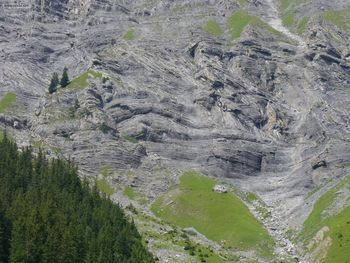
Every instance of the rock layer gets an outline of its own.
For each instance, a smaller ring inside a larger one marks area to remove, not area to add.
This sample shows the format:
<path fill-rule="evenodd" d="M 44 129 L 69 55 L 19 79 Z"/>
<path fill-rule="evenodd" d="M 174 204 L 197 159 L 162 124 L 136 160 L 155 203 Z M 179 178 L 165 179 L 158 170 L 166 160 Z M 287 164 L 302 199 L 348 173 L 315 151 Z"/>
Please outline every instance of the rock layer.
<path fill-rule="evenodd" d="M 348 59 L 349 49 L 346 42 L 350 33 L 337 31 L 330 25 L 322 24 L 316 16 L 309 22 L 308 29 L 303 37 L 292 34 L 276 22 L 277 11 L 272 0 L 258 7 L 248 2 L 245 9 L 283 32 L 275 34 L 265 26 L 251 24 L 246 27 L 240 39 L 232 42 L 226 33 L 218 38 L 205 33 L 202 26 L 210 19 L 215 19 L 224 28 L 228 16 L 239 9 L 239 3 L 232 1 L 144 1 L 97 1 L 3 1 L 0 22 L 0 55 L 3 61 L 0 72 L 1 94 L 12 89 L 18 93 L 17 109 L 11 113 L 21 125 L 15 134 L 24 144 L 39 141 L 53 153 L 75 158 L 85 176 L 96 176 L 103 166 L 109 165 L 118 173 L 131 169 L 136 173 L 133 180 L 120 179 L 125 183 L 134 185 L 151 199 L 169 187 L 173 179 L 154 171 L 159 167 L 173 171 L 196 169 L 209 176 L 218 177 L 245 190 L 257 193 L 270 206 L 282 229 L 300 227 L 311 208 L 313 201 L 305 202 L 306 195 L 311 189 L 333 178 L 342 177 L 347 171 L 345 164 L 350 163 L 349 104 L 350 63 Z M 68 65 L 71 76 L 78 76 L 90 68 L 105 74 L 102 79 L 91 79 L 87 88 L 61 90 L 55 95 L 44 95 L 52 72 L 61 70 Z M 0 122 L 8 125 L 9 117 L 1 117 Z M 273 17 L 267 15 L 273 6 Z M 333 6 L 342 5 L 341 0 Z"/>

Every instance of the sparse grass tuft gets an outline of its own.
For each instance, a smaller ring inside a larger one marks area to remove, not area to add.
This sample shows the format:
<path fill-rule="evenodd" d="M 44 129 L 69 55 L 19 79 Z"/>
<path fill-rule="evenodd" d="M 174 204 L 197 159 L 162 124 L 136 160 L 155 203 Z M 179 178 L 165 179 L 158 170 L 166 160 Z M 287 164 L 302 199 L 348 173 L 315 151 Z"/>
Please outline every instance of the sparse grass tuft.
<path fill-rule="evenodd" d="M 281 4 L 281 8 L 282 10 L 286 10 L 292 3 L 293 2 L 295 1 L 287 0 L 280 0 Z"/>
<path fill-rule="evenodd" d="M 291 11 L 289 12 L 283 17 L 282 22 L 285 27 L 292 27 L 295 23 L 294 17 L 294 13 Z"/>
<path fill-rule="evenodd" d="M 124 188 L 124 192 L 123 192 L 125 196 L 126 196 L 131 200 L 135 200 L 136 196 L 136 195 L 133 188 L 129 186 L 127 186 Z"/>
<path fill-rule="evenodd" d="M 123 37 L 124 39 L 130 41 L 134 39 L 135 39 L 135 33 L 134 29 L 130 29 L 126 32 L 125 33 Z"/>
<path fill-rule="evenodd" d="M 223 31 L 218 23 L 214 20 L 210 20 L 205 24 L 204 28 L 203 26 L 204 31 L 212 35 L 217 37 L 222 35 L 223 33 Z"/>
<path fill-rule="evenodd" d="M 0 113 L 4 113 L 16 100 L 16 93 L 13 92 L 9 92 L 5 94 L 5 96 L 1 99 L 0 104 Z"/>
<path fill-rule="evenodd" d="M 156 215 L 173 224 L 183 227 L 193 227 L 210 239 L 220 242 L 227 248 L 242 250 L 256 249 L 262 256 L 270 257 L 273 249 L 274 243 L 272 239 L 262 225 L 249 211 L 249 210 L 239 198 L 232 193 L 222 194 L 214 192 L 212 189 L 215 184 L 214 180 L 199 174 L 193 171 L 190 171 L 183 174 L 180 179 L 180 184 L 174 189 L 158 199 L 153 204 L 151 209 Z"/>
<path fill-rule="evenodd" d="M 247 201 L 251 203 L 258 200 L 258 199 L 257 195 L 251 192 L 250 192 L 246 194 L 246 197 Z"/>
<path fill-rule="evenodd" d="M 139 143 L 138 142 L 137 138 L 127 135 L 126 135 L 122 137 L 124 138 L 123 139 L 128 142 L 135 144 Z"/>
<path fill-rule="evenodd" d="M 116 192 L 116 190 L 110 185 L 106 179 L 100 179 L 96 181 L 96 185 L 98 190 L 103 193 L 109 196 Z"/>
<path fill-rule="evenodd" d="M 246 5 L 247 1 L 248 0 L 238 0 L 240 6 L 243 7 Z"/>
<path fill-rule="evenodd" d="M 298 26 L 297 31 L 299 35 L 303 35 L 307 27 L 308 21 L 309 23 L 309 18 L 307 17 L 305 17 L 299 22 Z"/>
<path fill-rule="evenodd" d="M 287 27 L 291 30 L 299 34 L 299 35 L 303 35 L 307 27 L 308 21 L 309 21 L 309 17 L 305 17 L 298 19 L 295 18 L 296 7 L 300 4 L 307 1 L 306 0 L 280 0 L 280 6 L 281 12 L 283 15 L 282 21 L 283 25 Z"/>
<path fill-rule="evenodd" d="M 100 173 L 103 177 L 104 178 L 105 178 L 111 175 L 111 174 L 113 170 L 112 166 L 109 164 L 105 165 L 104 165 L 100 167 Z"/>

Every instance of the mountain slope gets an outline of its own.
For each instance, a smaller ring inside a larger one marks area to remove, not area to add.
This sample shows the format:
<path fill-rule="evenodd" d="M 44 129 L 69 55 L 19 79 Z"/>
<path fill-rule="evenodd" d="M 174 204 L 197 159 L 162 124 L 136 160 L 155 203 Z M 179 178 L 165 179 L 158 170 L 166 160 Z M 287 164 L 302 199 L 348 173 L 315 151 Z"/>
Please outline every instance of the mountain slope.
<path fill-rule="evenodd" d="M 21 145 L 31 144 L 44 147 L 53 155 L 72 156 L 79 165 L 82 176 L 99 179 L 101 188 L 126 205 L 131 202 L 147 214 L 153 201 L 161 194 L 165 194 L 179 183 L 179 178 L 186 170 L 195 170 L 238 189 L 236 193 L 264 223 L 271 235 L 277 239 L 277 253 L 295 256 L 300 254 L 285 234 L 300 230 L 320 195 L 307 196 L 309 192 L 318 190 L 322 193 L 349 172 L 349 81 L 349 32 L 337 14 L 347 17 L 347 1 L 173 1 L 97 1 L 34 1 L 2 6 L 1 35 L 0 47 L 2 60 L 0 77 L 3 97 L 8 92 L 16 92 L 16 100 L 0 119 L 2 124 L 14 127 L 11 131 Z M 61 72 L 65 66 L 69 67 L 69 74 L 74 80 L 69 86 L 51 95 L 46 93 L 49 81 L 54 71 Z M 261 202 L 248 202 L 240 192 L 256 194 Z M 122 192 L 130 193 L 127 199 Z M 259 213 L 262 207 L 268 211 Z"/>
<path fill-rule="evenodd" d="M 62 160 L 47 161 L 41 153 L 37 158 L 33 156 L 31 149 L 26 149 L 19 153 L 16 144 L 4 136 L 0 143 L 0 197 L 0 262 L 136 262 L 154 263 L 152 255 L 144 248 L 140 235 L 137 231 L 134 224 L 129 222 L 121 209 L 105 197 L 100 197 L 96 189 L 91 190 L 87 183 L 81 183 L 77 175 L 77 171 L 73 164 Z"/>

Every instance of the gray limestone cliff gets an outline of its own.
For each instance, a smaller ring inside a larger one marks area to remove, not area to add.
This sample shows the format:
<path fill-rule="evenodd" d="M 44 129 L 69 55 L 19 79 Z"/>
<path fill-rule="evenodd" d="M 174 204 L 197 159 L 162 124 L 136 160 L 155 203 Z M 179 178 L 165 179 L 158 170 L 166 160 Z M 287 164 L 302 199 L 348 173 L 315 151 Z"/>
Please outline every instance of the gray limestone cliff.
<path fill-rule="evenodd" d="M 277 221 L 279 229 L 299 229 L 311 210 L 316 198 L 305 201 L 310 190 L 324 185 L 330 180 L 343 177 L 349 170 L 347 165 L 350 161 L 350 92 L 350 48 L 348 42 L 350 31 L 323 20 L 322 11 L 346 8 L 347 1 L 310 1 L 295 8 L 296 17 L 309 17 L 308 24 L 302 32 L 285 27 L 280 17 L 278 1 L 197 1 L 87 0 L 83 1 L 33 0 L 11 1 L 2 0 L 0 6 L 0 95 L 15 91 L 17 99 L 11 110 L 0 114 L 0 124 L 10 130 L 22 145 L 40 143 L 52 155 L 62 155 L 77 161 L 83 176 L 96 177 L 104 166 L 109 166 L 120 175 L 113 179 L 125 185 L 133 185 L 151 200 L 169 188 L 171 181 L 166 175 L 155 175 L 157 167 L 167 168 L 178 175 L 180 170 L 195 169 L 209 176 L 218 178 L 243 190 L 258 194 L 270 208 Z M 67 87 L 52 95 L 46 94 L 50 78 L 54 71 L 61 72 L 67 65 L 71 78 L 80 77 L 75 87 Z M 238 9 L 255 18 L 243 28 L 239 38 L 233 37 L 229 19 Z M 222 32 L 211 32 L 204 27 L 209 20 L 216 21 Z M 119 176 L 130 169 L 135 173 L 133 178 Z"/>

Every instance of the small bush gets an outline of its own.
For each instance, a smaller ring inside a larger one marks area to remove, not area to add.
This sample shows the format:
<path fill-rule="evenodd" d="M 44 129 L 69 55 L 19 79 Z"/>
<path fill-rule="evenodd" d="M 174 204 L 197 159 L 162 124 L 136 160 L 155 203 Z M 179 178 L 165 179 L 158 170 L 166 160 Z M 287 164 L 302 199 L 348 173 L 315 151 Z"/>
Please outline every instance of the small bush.
<path fill-rule="evenodd" d="M 109 131 L 114 130 L 105 123 L 102 123 L 99 128 L 104 134 L 107 134 Z"/>

